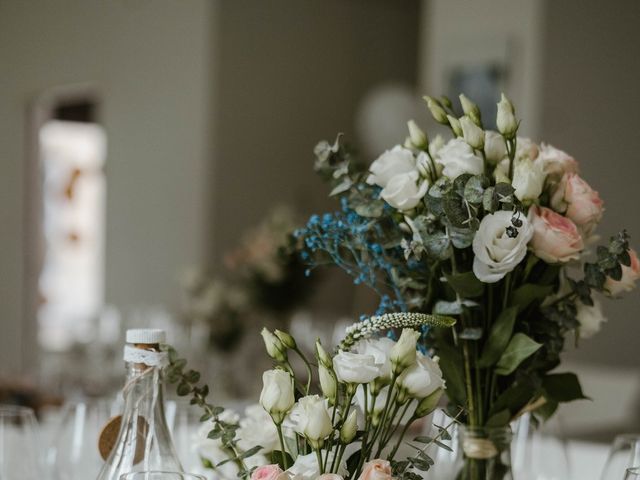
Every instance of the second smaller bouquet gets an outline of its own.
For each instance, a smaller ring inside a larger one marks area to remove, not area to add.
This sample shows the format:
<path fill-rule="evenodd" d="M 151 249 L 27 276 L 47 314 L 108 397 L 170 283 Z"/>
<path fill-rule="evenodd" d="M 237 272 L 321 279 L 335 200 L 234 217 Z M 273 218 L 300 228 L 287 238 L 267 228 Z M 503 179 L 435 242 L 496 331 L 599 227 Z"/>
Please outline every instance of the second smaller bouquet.
<path fill-rule="evenodd" d="M 255 420 L 241 419 L 205 402 L 208 389 L 192 383 L 197 377 L 191 372 L 183 373 L 183 361 L 172 360 L 170 380 L 178 383 L 178 394 L 193 396 L 192 403 L 198 404 L 206 411 L 203 420 L 212 427 L 207 440 L 216 452 L 225 452 L 227 459 L 202 459 L 213 469 L 220 470 L 224 465 L 224 473 L 257 480 L 314 480 L 322 475 L 351 480 L 367 477 L 366 472 L 375 470 L 380 478 L 416 479 L 422 477 L 416 472 L 428 470 L 433 463 L 427 452 L 432 445 L 448 448 L 440 441 L 449 439 L 448 426 L 437 427 L 439 432 L 434 438 L 417 437 L 414 455 L 399 460 L 398 450 L 412 424 L 435 410 L 446 387 L 437 360 L 417 350 L 417 342 L 424 327 L 451 327 L 456 321 L 448 317 L 409 313 L 395 313 L 370 318 L 353 325 L 333 356 L 317 341 L 315 354 L 317 365 L 313 365 L 298 347 L 294 338 L 286 332 L 263 329 L 262 334 L 268 354 L 275 360 L 275 368 L 264 372 L 260 403 L 262 410 L 260 426 L 255 425 Z M 298 355 L 308 374 L 302 378 L 295 375 L 290 358 Z M 392 329 L 401 332 L 397 341 L 380 335 Z M 314 376 L 319 392 L 313 393 Z M 247 409 L 255 413 L 257 406 Z M 255 432 L 262 432 L 262 439 Z"/>

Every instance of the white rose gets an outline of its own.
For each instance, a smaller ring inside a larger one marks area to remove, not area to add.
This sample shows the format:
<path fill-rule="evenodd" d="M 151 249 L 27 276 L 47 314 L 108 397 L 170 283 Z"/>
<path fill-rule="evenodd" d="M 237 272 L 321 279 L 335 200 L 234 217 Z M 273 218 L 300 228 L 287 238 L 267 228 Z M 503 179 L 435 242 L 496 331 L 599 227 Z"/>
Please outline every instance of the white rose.
<path fill-rule="evenodd" d="M 594 306 L 588 306 L 579 301 L 576 303 L 577 311 L 577 319 L 580 324 L 579 331 L 579 336 L 584 339 L 589 338 L 596 334 L 601 329 L 601 324 L 607 321 L 603 314 L 602 308 L 600 302 L 596 299 L 594 299 Z"/>
<path fill-rule="evenodd" d="M 399 339 L 391 349 L 389 355 L 393 372 L 398 374 L 414 363 L 416 358 L 416 349 L 417 341 L 421 333 L 412 329 L 404 328 Z"/>
<path fill-rule="evenodd" d="M 366 354 L 362 354 L 344 351 L 340 351 L 333 359 L 333 365 L 338 381 L 345 383 L 350 383 L 357 384 L 368 383 L 372 381 L 380 375 L 380 367 L 376 364 L 374 355 Z"/>
<path fill-rule="evenodd" d="M 566 173 L 578 173 L 578 162 L 572 157 L 565 152 L 543 142 L 540 146 L 539 157 L 543 164 L 544 170 L 547 175 L 552 175 L 559 178 L 563 176 Z"/>
<path fill-rule="evenodd" d="M 517 137 L 517 141 L 515 158 L 519 160 L 526 159 L 534 160 L 538 158 L 539 152 L 539 148 L 537 144 L 530 139 L 525 137 Z"/>
<path fill-rule="evenodd" d="M 483 173 L 484 167 L 482 158 L 474 153 L 472 148 L 462 138 L 457 138 L 451 140 L 439 150 L 435 161 L 444 167 L 442 174 L 454 180 L 460 175 L 466 173 L 477 175 Z"/>
<path fill-rule="evenodd" d="M 507 156 L 507 151 L 504 137 L 497 132 L 489 130 L 485 132 L 484 150 L 486 159 L 490 164 L 494 165 L 498 163 Z"/>
<path fill-rule="evenodd" d="M 398 145 L 384 153 L 370 165 L 370 174 L 367 178 L 367 183 L 385 188 L 391 179 L 397 175 L 404 174 L 416 171 L 416 162 L 412 152 L 408 149 Z"/>
<path fill-rule="evenodd" d="M 391 377 L 391 368 L 390 353 L 395 343 L 394 341 L 386 337 L 382 337 L 377 339 L 368 339 L 359 341 L 354 348 L 357 353 L 373 356 L 380 373 L 380 377 L 387 379 Z"/>
<path fill-rule="evenodd" d="M 425 195 L 429 186 L 428 180 L 420 178 L 419 171 L 415 170 L 410 172 L 396 175 L 390 179 L 380 194 L 383 199 L 393 207 L 399 210 L 409 210 L 415 207 Z"/>
<path fill-rule="evenodd" d="M 240 427 L 237 432 L 238 444 L 245 451 L 258 445 L 263 447 L 262 453 L 268 453 L 280 448 L 278 435 L 276 427 L 268 413 L 258 404 L 254 404 L 245 409 L 245 417 L 241 419 L 239 423 Z"/>
<path fill-rule="evenodd" d="M 477 278 L 486 283 L 495 283 L 501 279 L 525 258 L 527 246 L 533 235 L 533 229 L 524 214 L 518 217 L 522 222 L 522 226 L 517 229 L 517 237 L 511 238 L 507 233 L 507 228 L 512 226 L 513 213 L 509 211 L 499 211 L 492 214 L 486 215 L 482 220 L 473 240 L 474 261 L 473 270 Z"/>
<path fill-rule="evenodd" d="M 546 176 L 544 172 L 542 163 L 537 161 L 533 161 L 528 158 L 517 161 L 514 168 L 512 184 L 515 190 L 515 196 L 521 201 L 534 201 L 541 195 L 543 188 Z"/>
<path fill-rule="evenodd" d="M 263 372 L 263 388 L 260 397 L 260 402 L 263 407 L 272 417 L 276 422 L 281 423 L 287 413 L 294 404 L 293 380 L 290 374 L 282 370 L 273 369 Z"/>
<path fill-rule="evenodd" d="M 316 448 L 321 447 L 324 439 L 330 435 L 333 430 L 331 420 L 325 399 L 317 395 L 309 395 L 299 399 L 297 404 L 294 408 L 296 415 L 292 412 L 292 418 L 297 417 L 297 424 L 294 428 L 298 433 L 305 436 L 312 444 Z"/>
<path fill-rule="evenodd" d="M 438 364 L 437 359 L 432 359 L 428 356 L 418 353 L 415 363 L 405 370 L 400 376 L 397 381 L 401 388 L 405 390 L 407 394 L 410 398 L 421 399 L 427 397 L 440 388 L 444 387 L 444 381 L 442 377 L 442 372 Z"/>

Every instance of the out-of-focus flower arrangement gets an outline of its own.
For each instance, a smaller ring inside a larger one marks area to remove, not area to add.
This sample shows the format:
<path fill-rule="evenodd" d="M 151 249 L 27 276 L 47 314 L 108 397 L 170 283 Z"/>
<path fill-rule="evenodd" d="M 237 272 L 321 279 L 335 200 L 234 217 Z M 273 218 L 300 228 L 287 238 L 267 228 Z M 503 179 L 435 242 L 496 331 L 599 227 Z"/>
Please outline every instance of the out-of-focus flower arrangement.
<path fill-rule="evenodd" d="M 284 328 L 289 312 L 302 303 L 309 294 L 309 280 L 305 281 L 304 266 L 296 252 L 295 239 L 292 234 L 296 227 L 296 216 L 291 208 L 281 205 L 271 210 L 263 220 L 244 234 L 236 248 L 224 256 L 225 275 L 213 276 L 200 269 L 193 268 L 184 273 L 181 283 L 183 288 L 183 319 L 187 324 L 208 324 L 211 347 L 221 351 L 231 351 L 238 345 L 247 326 L 256 315 L 269 314 Z"/>
<path fill-rule="evenodd" d="M 209 387 L 199 384 L 200 374 L 186 368 L 186 361 L 178 358 L 176 350 L 169 348 L 170 364 L 167 370 L 167 380 L 177 385 L 177 394 L 191 397 L 191 403 L 203 408 L 201 437 L 196 446 L 204 464 L 223 478 L 249 477 L 253 480 L 269 478 L 284 480 L 349 479 L 382 479 L 400 478 L 415 480 L 421 478 L 417 472 L 428 470 L 434 461 L 426 453 L 430 447 L 439 445 L 448 449 L 440 440 L 449 439 L 448 426 L 440 427 L 436 438 L 418 437 L 414 439 L 416 453 L 402 459 L 398 451 L 412 424 L 435 411 L 446 386 L 437 360 L 417 350 L 417 343 L 421 330 L 428 327 L 450 328 L 456 320 L 445 316 L 406 313 L 373 317 L 350 327 L 336 354 L 331 356 L 318 340 L 313 364 L 303 353 L 292 336 L 284 331 L 263 329 L 262 335 L 268 355 L 275 361 L 275 368 L 262 373 L 263 386 L 259 403 L 248 407 L 244 417 L 208 403 Z M 294 356 L 306 366 L 306 375 L 295 375 L 292 363 Z M 397 341 L 382 335 L 392 330 L 400 333 Z"/>

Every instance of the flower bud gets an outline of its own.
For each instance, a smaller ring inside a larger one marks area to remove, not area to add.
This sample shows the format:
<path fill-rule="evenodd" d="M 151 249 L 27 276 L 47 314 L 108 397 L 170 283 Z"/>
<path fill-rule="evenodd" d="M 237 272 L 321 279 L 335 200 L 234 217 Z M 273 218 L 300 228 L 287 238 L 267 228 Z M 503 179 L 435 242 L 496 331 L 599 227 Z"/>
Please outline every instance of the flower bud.
<path fill-rule="evenodd" d="M 263 388 L 260 397 L 260 402 L 264 409 L 270 414 L 274 421 L 278 424 L 282 423 L 286 415 L 295 403 L 294 394 L 293 379 L 289 373 L 278 369 L 274 369 L 263 372 Z"/>
<path fill-rule="evenodd" d="M 439 388 L 432 393 L 428 396 L 421 400 L 416 408 L 414 415 L 415 417 L 420 418 L 428 415 L 433 412 L 436 408 L 444 391 L 443 388 Z"/>
<path fill-rule="evenodd" d="M 447 116 L 446 112 L 438 102 L 438 101 L 429 96 L 425 96 L 424 99 L 427 103 L 427 105 L 433 117 L 437 122 L 445 125 L 448 124 Z"/>
<path fill-rule="evenodd" d="M 467 97 L 463 94 L 460 94 L 459 98 L 461 103 L 462 108 L 464 113 L 479 127 L 481 126 L 481 115 L 479 107 Z"/>
<path fill-rule="evenodd" d="M 507 151 L 504 137 L 495 131 L 489 130 L 485 132 L 485 157 L 488 163 L 492 165 L 496 165 L 507 156 Z"/>
<path fill-rule="evenodd" d="M 461 127 L 460 121 L 456 118 L 450 115 L 447 115 L 449 125 L 450 125 L 452 129 L 454 134 L 458 137 L 464 136 L 463 135 L 463 131 Z"/>
<path fill-rule="evenodd" d="M 290 349 L 294 349 L 297 347 L 295 339 L 289 333 L 276 329 L 274 333 L 284 346 Z"/>
<path fill-rule="evenodd" d="M 320 364 L 324 365 L 326 368 L 331 369 L 333 366 L 333 362 L 332 358 L 326 351 L 322 346 L 318 339 L 316 342 L 316 356 Z"/>
<path fill-rule="evenodd" d="M 460 119 L 460 123 L 463 133 L 463 137 L 468 144 L 473 148 L 477 150 L 483 149 L 485 136 L 484 131 L 473 122 L 470 117 L 465 115 Z"/>
<path fill-rule="evenodd" d="M 343 424 L 340 430 L 340 439 L 343 444 L 348 444 L 355 438 L 357 431 L 357 414 L 355 410 L 352 410 Z"/>
<path fill-rule="evenodd" d="M 279 362 L 283 362 L 287 361 L 286 347 L 283 344 L 279 338 L 267 329 L 263 328 L 261 332 L 268 355 Z"/>
<path fill-rule="evenodd" d="M 320 385 L 323 395 L 329 400 L 332 405 L 335 404 L 336 397 L 337 393 L 337 381 L 335 375 L 332 370 L 330 370 L 323 364 L 321 362 L 318 368 Z"/>
<path fill-rule="evenodd" d="M 410 329 L 403 329 L 403 330 L 399 339 L 391 349 L 390 354 L 390 360 L 392 365 L 393 373 L 397 375 L 411 365 L 416 361 L 416 347 L 417 341 L 420 335 L 420 332 Z"/>
<path fill-rule="evenodd" d="M 414 120 L 410 120 L 408 123 L 408 128 L 410 136 L 411 142 L 415 148 L 422 149 L 426 148 L 428 144 L 428 140 L 427 136 L 423 130 L 418 126 Z"/>
<path fill-rule="evenodd" d="M 518 128 L 518 126 L 513 105 L 503 93 L 500 101 L 497 105 L 498 109 L 497 114 L 497 119 L 496 123 L 499 131 L 505 138 L 514 138 Z"/>

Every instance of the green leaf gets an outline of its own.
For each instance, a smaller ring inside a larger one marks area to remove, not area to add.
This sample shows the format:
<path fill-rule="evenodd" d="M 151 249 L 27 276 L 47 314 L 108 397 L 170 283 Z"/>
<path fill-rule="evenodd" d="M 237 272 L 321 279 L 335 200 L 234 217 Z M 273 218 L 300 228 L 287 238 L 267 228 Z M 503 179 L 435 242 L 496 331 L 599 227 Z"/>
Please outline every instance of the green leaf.
<path fill-rule="evenodd" d="M 550 295 L 554 290 L 553 286 L 545 285 L 540 285 L 528 283 L 517 288 L 513 293 L 510 304 L 513 306 L 518 307 L 518 311 L 522 312 L 530 305 L 535 302 L 540 302 Z"/>
<path fill-rule="evenodd" d="M 179 397 L 180 396 L 184 396 L 189 395 L 190 392 L 191 394 L 191 387 L 188 383 L 182 382 L 178 385 L 178 386 L 176 391 Z"/>
<path fill-rule="evenodd" d="M 293 459 L 288 453 L 284 452 L 284 457 L 283 456 L 283 452 L 279 450 L 274 450 L 268 455 L 270 464 L 278 464 L 284 470 L 284 458 L 287 458 L 287 465 L 293 465 Z"/>
<path fill-rule="evenodd" d="M 255 446 L 244 452 L 240 455 L 240 458 L 245 459 L 254 455 L 264 447 L 257 445 L 259 446 Z"/>
<path fill-rule="evenodd" d="M 453 246 L 459 249 L 463 249 L 467 248 L 472 245 L 473 239 L 475 235 L 475 229 L 467 228 L 459 228 L 449 225 L 448 230 L 449 237 Z"/>
<path fill-rule="evenodd" d="M 511 413 L 509 409 L 505 409 L 491 416 L 487 421 L 485 425 L 487 427 L 500 427 L 508 425 L 512 417 Z"/>
<path fill-rule="evenodd" d="M 456 227 L 461 228 L 468 227 L 469 213 L 465 205 L 465 202 L 455 191 L 451 191 L 443 200 L 443 209 L 450 223 Z"/>
<path fill-rule="evenodd" d="M 422 235 L 422 240 L 425 248 L 429 256 L 442 260 L 448 259 L 451 253 L 450 248 L 450 240 L 446 233 L 441 231 L 437 231 L 429 235 Z"/>
<path fill-rule="evenodd" d="M 510 307 L 502 311 L 492 326 L 489 336 L 482 353 L 479 362 L 480 368 L 486 368 L 495 364 L 504 352 L 511 338 L 517 315 L 517 307 Z"/>
<path fill-rule="evenodd" d="M 463 361 L 460 352 L 454 347 L 444 342 L 439 342 L 437 352 L 440 359 L 439 364 L 446 382 L 447 390 L 447 395 L 452 402 L 458 405 L 464 405 L 466 401 L 465 383 L 463 373 Z"/>
<path fill-rule="evenodd" d="M 473 298 L 481 296 L 484 292 L 484 285 L 475 275 L 472 271 L 467 272 L 452 274 L 444 274 L 449 284 L 457 294 L 464 298 Z"/>
<path fill-rule="evenodd" d="M 516 414 L 526 405 L 531 401 L 539 390 L 540 386 L 537 381 L 529 377 L 521 377 L 516 381 L 501 394 L 498 397 L 490 409 L 490 417 L 498 414 L 502 411 L 506 409 L 510 410 L 512 416 Z"/>
<path fill-rule="evenodd" d="M 539 343 L 538 343 L 523 333 L 516 333 L 511 339 L 500 359 L 497 364 L 496 369 L 496 374 L 501 375 L 509 375 L 525 360 L 543 346 Z"/>
<path fill-rule="evenodd" d="M 534 413 L 540 416 L 544 420 L 548 420 L 556 411 L 559 405 L 559 403 L 553 400 L 548 400 L 546 403 L 536 409 Z"/>
<path fill-rule="evenodd" d="M 542 380 L 544 390 L 548 399 L 563 403 L 581 399 L 589 399 L 584 394 L 579 381 L 576 375 L 572 373 L 558 373 L 546 375 Z"/>

